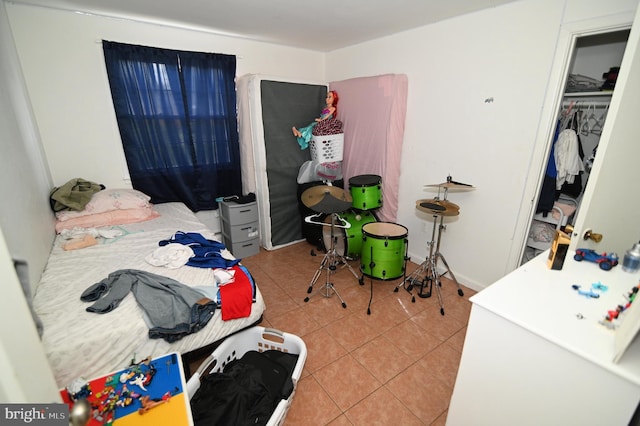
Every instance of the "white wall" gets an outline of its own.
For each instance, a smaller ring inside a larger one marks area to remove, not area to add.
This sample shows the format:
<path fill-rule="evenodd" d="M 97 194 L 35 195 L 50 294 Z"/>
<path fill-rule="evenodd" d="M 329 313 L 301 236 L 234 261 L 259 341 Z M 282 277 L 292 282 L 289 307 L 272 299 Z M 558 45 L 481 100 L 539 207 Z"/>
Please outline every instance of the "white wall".
<path fill-rule="evenodd" d="M 31 285 L 35 285 L 39 280 L 53 241 L 53 216 L 48 205 L 47 197 L 50 186 L 48 170 L 41 154 L 37 131 L 33 125 L 29 104 L 8 23 L 4 3 L 0 3 L 0 150 L 0 195 L 2 199 L 0 211 L 0 369 L 2 376 L 0 383 L 0 402 L 50 402 L 59 399 L 54 379 L 50 371 L 16 273 L 12 261 L 14 257 L 28 262 Z"/>
<path fill-rule="evenodd" d="M 0 158 L 0 168 L 2 176 L 0 180 L 0 193 L 3 201 L 0 210 L 0 223 L 13 256 L 29 262 L 31 275 L 36 284 L 50 250 L 53 239 L 53 216 L 48 205 L 48 193 L 51 183 L 47 164 L 42 155 L 42 150 L 31 112 L 24 81 L 18 62 L 6 15 L 2 6 L 0 38 L 0 88 L 2 93 L 0 107 L 0 145 L 2 154 Z"/>
<path fill-rule="evenodd" d="M 538 129 L 552 71 L 560 28 L 569 22 L 628 11 L 631 20 L 638 0 L 600 3 L 592 1 L 523 0 L 329 53 L 327 57 L 327 81 L 334 81 L 365 75 L 399 73 L 408 74 L 409 92 L 400 184 L 398 222 L 409 228 L 409 252 L 413 260 L 422 261 L 428 254 L 427 242 L 431 239 L 433 218 L 415 210 L 415 200 L 436 197 L 437 193 L 427 189 L 422 185 L 443 182 L 449 174 L 455 180 L 477 186 L 475 191 L 449 192 L 448 200 L 461 206 L 460 216 L 446 219 L 440 249 L 459 281 L 477 289 L 484 288 L 514 268 L 512 251 L 522 249 L 515 242 L 522 227 L 517 220 L 522 209 L 531 209 L 531 200 L 538 195 L 534 191 L 543 166 L 536 144 L 540 143 Z"/>
<path fill-rule="evenodd" d="M 112 187 L 131 186 L 122 179 L 126 174 L 123 152 L 113 108 L 100 40 L 105 40 L 182 50 L 202 51 L 237 55 L 237 75 L 256 73 L 294 78 L 324 81 L 324 54 L 316 52 L 228 37 L 200 31 L 105 17 L 85 15 L 51 9 L 7 3 L 9 19 L 54 183 L 59 186 L 72 178 L 81 177 Z"/>

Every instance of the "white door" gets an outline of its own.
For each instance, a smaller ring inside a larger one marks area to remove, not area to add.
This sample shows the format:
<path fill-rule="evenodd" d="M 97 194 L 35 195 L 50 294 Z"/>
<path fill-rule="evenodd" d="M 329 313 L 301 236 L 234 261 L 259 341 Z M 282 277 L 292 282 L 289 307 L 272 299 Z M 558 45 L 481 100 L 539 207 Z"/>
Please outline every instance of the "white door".
<path fill-rule="evenodd" d="M 598 251 L 615 252 L 621 257 L 627 249 L 640 240 L 640 52 L 639 48 L 640 36 L 640 9 L 638 7 L 625 51 L 615 89 L 612 97 L 608 116 L 600 140 L 596 157 L 576 221 L 570 248 L 588 247 Z M 589 229 L 604 236 L 599 244 L 590 240 L 584 240 L 582 236 Z"/>

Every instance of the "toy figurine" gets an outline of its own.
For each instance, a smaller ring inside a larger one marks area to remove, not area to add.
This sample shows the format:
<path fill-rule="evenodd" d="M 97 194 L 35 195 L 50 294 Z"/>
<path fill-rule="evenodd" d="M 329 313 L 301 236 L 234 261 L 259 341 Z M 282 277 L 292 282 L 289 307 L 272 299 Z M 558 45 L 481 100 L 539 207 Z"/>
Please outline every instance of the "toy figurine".
<path fill-rule="evenodd" d="M 298 143 L 303 150 L 307 148 L 312 137 L 313 128 L 321 121 L 337 117 L 337 105 L 339 98 L 337 92 L 333 91 L 328 91 L 326 98 L 326 106 L 322 111 L 320 117 L 316 118 L 315 121 L 300 129 L 293 127 L 292 128 L 293 135 L 296 136 Z"/>
<path fill-rule="evenodd" d="M 601 323 L 609 328 L 613 328 L 616 326 L 612 324 L 620 317 L 620 314 L 629 308 L 635 299 L 637 294 L 640 290 L 640 283 L 632 288 L 630 292 L 625 297 L 627 300 L 626 304 L 618 305 L 615 310 L 609 310 L 606 315 L 604 321 L 601 321 Z"/>
<path fill-rule="evenodd" d="M 143 390 L 146 391 L 145 384 L 144 384 L 146 377 L 145 375 L 141 373 L 137 376 L 133 380 L 128 383 L 132 385 L 136 385 L 139 387 Z"/>
<path fill-rule="evenodd" d="M 121 374 L 119 379 L 120 383 L 126 383 L 127 381 L 128 380 L 135 376 L 135 372 L 131 371 L 126 371 Z"/>
<path fill-rule="evenodd" d="M 159 405 L 169 402 L 171 397 L 171 392 L 166 392 L 160 400 L 156 399 L 152 399 L 147 395 L 140 397 L 139 399 L 142 406 L 138 411 L 139 414 L 145 414 L 149 410 Z"/>

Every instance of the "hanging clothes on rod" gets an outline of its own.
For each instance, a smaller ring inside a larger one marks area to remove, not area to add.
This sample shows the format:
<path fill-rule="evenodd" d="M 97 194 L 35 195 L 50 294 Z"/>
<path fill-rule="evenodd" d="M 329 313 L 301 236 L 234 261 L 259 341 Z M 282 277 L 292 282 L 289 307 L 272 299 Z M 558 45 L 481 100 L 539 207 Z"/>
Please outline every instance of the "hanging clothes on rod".
<path fill-rule="evenodd" d="M 564 184 L 574 184 L 577 176 L 584 171 L 584 167 L 580 153 L 580 144 L 577 132 L 573 128 L 569 128 L 562 131 L 558 137 L 555 145 L 554 156 L 557 171 L 556 184 L 556 190 L 562 190 Z"/>
<path fill-rule="evenodd" d="M 583 189 L 582 174 L 585 169 L 583 161 L 584 157 L 584 151 L 580 137 L 579 130 L 583 125 L 582 119 L 585 115 L 581 105 L 576 102 L 572 102 L 567 109 L 560 116 L 564 119 L 559 121 L 560 129 L 555 130 L 558 132 L 553 145 L 552 156 L 548 161 L 555 163 L 556 169 L 556 175 L 552 185 L 548 181 L 546 191 L 554 193 L 554 201 L 558 199 L 561 194 L 565 194 L 575 198 L 579 197 Z"/>
<path fill-rule="evenodd" d="M 564 128 L 568 122 L 577 118 L 577 124 L 574 128 L 576 132 L 585 136 L 592 134 L 600 136 L 609 108 L 609 101 L 564 101 L 562 105 L 563 109 L 560 113 L 560 118 L 563 122 Z"/>
<path fill-rule="evenodd" d="M 578 132 L 579 123 L 578 120 L 578 114 L 574 114 L 566 127 L 574 133 L 565 132 L 564 136 L 572 139 L 575 137 L 577 144 L 578 153 L 577 158 L 573 152 L 568 158 L 573 166 L 569 169 L 573 171 L 573 173 L 571 173 L 572 179 L 564 176 L 564 181 L 556 190 L 556 199 L 561 194 L 565 194 L 578 199 L 583 189 L 583 184 L 582 173 L 584 170 L 584 159 L 585 155 L 581 138 Z M 574 162 L 580 162 L 581 166 L 577 166 Z M 566 163 L 560 166 L 562 167 L 566 167 Z M 555 183 L 558 187 L 558 178 Z M 563 178 L 561 175 L 559 179 Z"/>
<path fill-rule="evenodd" d="M 585 166 L 585 154 L 581 137 L 592 135 L 600 136 L 609 107 L 609 101 L 600 101 L 576 99 L 571 100 L 565 99 L 562 103 L 562 109 L 559 111 L 557 125 L 549 156 L 547 167 L 535 213 L 548 213 L 561 194 L 565 194 L 577 199 L 581 194 L 585 183 L 582 175 L 589 165 Z M 595 157 L 595 148 L 590 158 Z"/>

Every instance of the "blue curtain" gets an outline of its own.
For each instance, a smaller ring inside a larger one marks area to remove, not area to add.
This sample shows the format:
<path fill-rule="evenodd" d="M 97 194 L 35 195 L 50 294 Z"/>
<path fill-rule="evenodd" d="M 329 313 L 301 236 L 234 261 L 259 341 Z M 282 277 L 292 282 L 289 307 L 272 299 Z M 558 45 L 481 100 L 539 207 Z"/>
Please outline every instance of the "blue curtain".
<path fill-rule="evenodd" d="M 241 194 L 241 176 L 237 124 L 235 83 L 236 63 L 235 56 L 209 53 L 177 51 L 103 41 L 105 60 L 117 120 L 133 187 L 149 195 L 153 203 L 182 201 L 193 211 L 217 209 L 216 197 Z"/>

